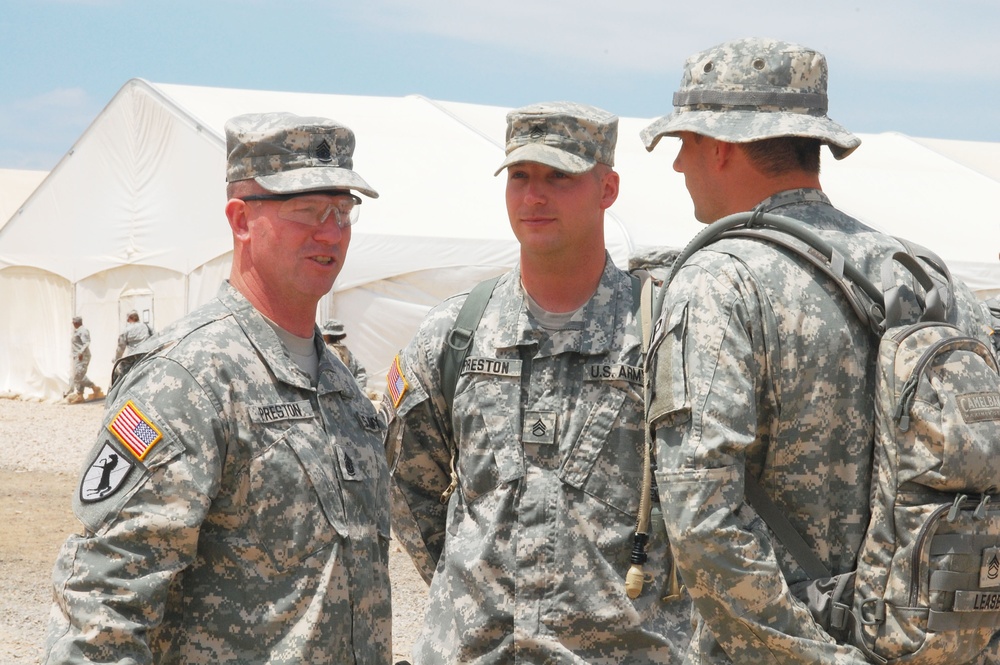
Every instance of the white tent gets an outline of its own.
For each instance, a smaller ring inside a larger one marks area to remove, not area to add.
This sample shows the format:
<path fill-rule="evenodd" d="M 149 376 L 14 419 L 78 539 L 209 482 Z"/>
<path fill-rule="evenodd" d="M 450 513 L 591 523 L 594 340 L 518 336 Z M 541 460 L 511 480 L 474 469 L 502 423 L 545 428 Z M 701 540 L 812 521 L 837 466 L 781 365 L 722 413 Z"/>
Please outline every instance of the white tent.
<path fill-rule="evenodd" d="M 502 160 L 506 108 L 434 101 L 418 96 L 384 98 L 223 89 L 157 84 L 134 80 L 128 81 L 0 233 L 0 300 L 6 319 L 0 326 L 0 392 L 47 400 L 61 395 L 69 378 L 69 319 L 79 313 L 94 337 L 90 377 L 105 388 L 125 310 L 136 308 L 158 329 L 211 297 L 229 269 L 231 240 L 224 216 L 224 121 L 240 113 L 277 110 L 335 118 L 353 128 L 358 139 L 354 168 L 383 195 L 364 203 L 345 267 L 331 295 L 320 304 L 318 320 L 333 316 L 344 320 L 350 345 L 378 385 L 395 351 L 405 343 L 427 309 L 443 298 L 510 267 L 517 260 L 517 246 L 508 226 L 503 200 L 504 178 L 491 175 Z M 864 146 L 844 162 L 824 159 L 824 186 L 837 204 L 872 224 L 935 248 L 972 287 L 985 292 L 1000 289 L 1000 230 L 988 205 L 1000 192 L 1000 178 L 942 150 L 898 134 L 863 136 Z M 633 252 L 652 246 L 681 246 L 699 229 L 681 176 L 672 171 L 673 149 L 669 140 L 649 155 L 637 137 L 649 119 L 621 118 L 616 167 L 622 175 L 622 192 L 608 219 L 608 245 L 616 262 L 624 266 Z M 1000 155 L 999 144 L 974 144 L 968 153 Z M 960 153 L 958 141 L 946 144 Z"/>
<path fill-rule="evenodd" d="M 48 173 L 44 171 L 32 170 L 0 169 L 0 230 L 40 183 Z"/>

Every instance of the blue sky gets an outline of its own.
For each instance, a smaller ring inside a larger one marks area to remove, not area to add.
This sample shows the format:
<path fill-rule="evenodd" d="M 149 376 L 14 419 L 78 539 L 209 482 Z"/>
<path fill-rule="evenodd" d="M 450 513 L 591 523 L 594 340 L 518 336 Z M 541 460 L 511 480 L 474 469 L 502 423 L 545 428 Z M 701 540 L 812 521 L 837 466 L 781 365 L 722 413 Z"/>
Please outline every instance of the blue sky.
<path fill-rule="evenodd" d="M 1000 142 L 1000 0 L 755 0 L 613 0 L 97 0 L 0 0 L 0 168 L 51 169 L 123 84 L 135 76 L 162 83 L 385 96 L 419 94 L 436 99 L 512 107 L 544 100 L 568 99 L 597 105 L 623 116 L 650 118 L 667 113 L 687 55 L 735 37 L 767 36 L 805 44 L 826 53 L 830 68 L 830 116 L 855 133 L 896 131 L 914 136 Z"/>

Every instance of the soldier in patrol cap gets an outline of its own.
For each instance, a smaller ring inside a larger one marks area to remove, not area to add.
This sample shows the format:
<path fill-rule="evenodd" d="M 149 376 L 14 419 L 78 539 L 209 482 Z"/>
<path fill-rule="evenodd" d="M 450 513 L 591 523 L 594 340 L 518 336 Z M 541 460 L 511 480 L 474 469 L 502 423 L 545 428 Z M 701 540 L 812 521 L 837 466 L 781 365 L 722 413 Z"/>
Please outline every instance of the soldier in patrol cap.
<path fill-rule="evenodd" d="M 152 329 L 147 323 L 140 321 L 139 315 L 136 310 L 131 310 L 127 313 L 126 320 L 126 325 L 123 331 L 119 336 L 114 361 L 118 360 L 128 353 L 132 353 L 140 343 L 149 338 L 152 334 Z"/>
<path fill-rule="evenodd" d="M 232 663 L 387 663 L 391 661 L 388 470 L 383 447 L 384 426 L 346 368 L 324 347 L 315 319 L 317 302 L 330 290 L 343 265 L 362 195 L 378 195 L 353 169 L 354 135 L 347 127 L 327 119 L 280 113 L 240 115 L 226 122 L 228 201 L 225 208 L 234 244 L 232 272 L 215 299 L 162 331 L 146 354 L 119 362 L 103 425 L 72 502 L 83 530 L 66 540 L 53 575 L 55 596 L 43 662 L 48 663 L 137 662 Z"/>
<path fill-rule="evenodd" d="M 73 404 L 83 402 L 85 389 L 91 389 L 91 399 L 98 399 L 104 396 L 103 391 L 88 378 L 87 373 L 91 357 L 90 344 L 91 338 L 89 329 L 84 326 L 82 317 L 75 316 L 71 319 L 74 330 L 71 339 L 71 346 L 73 365 L 73 375 L 70 389 L 66 394 L 67 402 Z"/>
<path fill-rule="evenodd" d="M 667 531 L 695 609 L 688 663 L 864 663 L 863 653 L 827 634 L 793 592 L 809 577 L 744 500 L 745 474 L 752 474 L 833 575 L 853 570 L 868 521 L 874 405 L 873 353 L 878 351 L 869 331 L 817 270 L 769 243 L 735 238 L 717 241 L 693 254 L 670 282 L 646 369 L 653 388 L 649 416 L 656 437 L 657 473 Z M 883 259 L 903 246 L 836 209 L 819 185 L 820 146 L 826 145 L 837 160 L 849 156 L 861 141 L 827 116 L 827 60 L 813 49 L 779 40 L 750 38 L 725 43 L 688 57 L 672 113 L 648 126 L 640 136 L 651 151 L 664 135 L 681 139 L 673 168 L 684 175 L 697 218 L 707 225 L 736 212 L 759 210 L 802 220 L 877 283 Z M 982 337 L 980 311 L 967 289 L 958 284 L 955 324 Z M 910 291 L 909 314 L 916 312 Z"/>
<path fill-rule="evenodd" d="M 506 157 L 497 172 L 507 171 L 506 201 L 510 225 L 520 245 L 520 264 L 497 280 L 490 296 L 478 304 L 483 309 L 449 403 L 441 367 L 457 317 L 470 295 L 461 293 L 434 308 L 390 367 L 387 384 L 395 413 L 386 443 L 393 472 L 393 528 L 431 588 L 423 628 L 414 646 L 413 663 L 523 662 L 675 663 L 687 643 L 688 601 L 670 590 L 668 545 L 661 531 L 649 540 L 645 590 L 632 599 L 624 588 L 639 508 L 643 468 L 641 337 L 630 276 L 615 266 L 605 249 L 604 216 L 619 194 L 619 175 L 613 170 L 618 118 L 607 112 L 580 103 L 541 103 L 512 111 L 507 115 Z"/>
<path fill-rule="evenodd" d="M 323 340 L 331 350 L 348 368 L 358 383 L 362 391 L 366 391 L 367 383 L 367 372 L 365 368 L 347 346 L 345 341 L 347 334 L 343 322 L 335 319 L 330 319 L 325 322 L 321 329 Z"/>

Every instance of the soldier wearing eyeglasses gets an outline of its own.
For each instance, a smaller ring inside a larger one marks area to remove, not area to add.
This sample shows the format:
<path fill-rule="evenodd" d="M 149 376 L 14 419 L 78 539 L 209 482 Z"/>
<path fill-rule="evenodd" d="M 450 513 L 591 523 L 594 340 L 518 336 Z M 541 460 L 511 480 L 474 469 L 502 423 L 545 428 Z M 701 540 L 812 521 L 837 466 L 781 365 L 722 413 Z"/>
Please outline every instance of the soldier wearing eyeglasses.
<path fill-rule="evenodd" d="M 72 504 L 83 530 L 66 541 L 53 572 L 55 599 L 44 656 L 45 663 L 136 662 L 233 663 L 387 663 L 391 661 L 388 471 L 382 447 L 384 425 L 348 370 L 325 346 L 315 321 L 318 300 L 329 292 L 344 263 L 362 196 L 378 195 L 353 169 L 354 134 L 346 126 L 321 118 L 269 113 L 238 116 L 226 123 L 228 200 L 225 210 L 233 236 L 233 271 L 215 299 L 168 328 L 138 355 L 123 357 L 107 400 L 108 410 Z"/>

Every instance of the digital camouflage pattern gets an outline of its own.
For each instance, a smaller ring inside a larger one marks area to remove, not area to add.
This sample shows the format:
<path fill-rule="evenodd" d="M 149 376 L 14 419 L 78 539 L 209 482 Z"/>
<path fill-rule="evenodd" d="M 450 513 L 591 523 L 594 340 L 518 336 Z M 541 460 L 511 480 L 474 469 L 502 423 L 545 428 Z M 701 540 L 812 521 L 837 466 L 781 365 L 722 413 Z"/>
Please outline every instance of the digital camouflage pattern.
<path fill-rule="evenodd" d="M 485 311 L 457 383 L 453 409 L 449 414 L 441 389 L 440 360 L 465 296 L 453 297 L 429 312 L 410 344 L 400 353 L 401 377 L 390 376 L 390 393 L 397 387 L 402 391 L 386 445 L 393 473 L 393 529 L 430 585 L 428 610 L 413 653 L 415 663 L 677 663 L 688 641 L 688 598 L 664 602 L 669 555 L 662 529 L 652 534 L 645 571 L 651 578 L 637 599 L 628 599 L 624 584 L 638 511 L 644 451 L 641 338 L 634 312 L 631 280 L 608 259 L 598 290 L 563 331 L 545 331 L 527 309 L 517 268 L 501 278 Z M 457 444 L 458 487 L 444 505 L 439 499 L 449 485 L 451 449 Z"/>
<path fill-rule="evenodd" d="M 326 344 L 330 349 L 344 364 L 355 378 L 362 391 L 366 391 L 368 377 L 366 368 L 360 362 L 357 358 L 344 343 L 341 341 Z"/>
<path fill-rule="evenodd" d="M 151 336 L 151 329 L 144 323 L 140 321 L 133 321 L 126 324 L 124 331 L 120 334 L 116 351 L 115 361 L 127 354 L 131 354 L 139 344 Z"/>
<path fill-rule="evenodd" d="M 96 387 L 91 380 L 86 376 L 92 356 L 90 349 L 91 336 L 89 331 L 85 326 L 81 325 L 74 329 L 71 339 L 71 344 L 73 367 L 73 374 L 70 392 L 82 395 L 86 387 L 92 389 Z"/>
<path fill-rule="evenodd" d="M 877 366 L 874 494 L 871 525 L 859 555 L 853 605 L 856 615 L 864 621 L 859 632 L 865 646 L 882 657 L 913 665 L 948 665 L 972 662 L 1000 632 L 1000 508 L 995 502 L 1000 483 L 1000 375 L 992 347 L 947 324 L 926 323 L 889 328 L 881 339 Z"/>
<path fill-rule="evenodd" d="M 293 193 L 337 189 L 353 189 L 375 198 L 379 194 L 353 170 L 353 154 L 355 147 L 355 135 L 350 129 L 331 120 L 318 117 L 303 117 L 283 112 L 246 114 L 232 118 L 225 125 L 227 144 L 227 182 L 252 179 L 267 190 L 276 193 Z"/>
<path fill-rule="evenodd" d="M 768 39 L 746 38 L 723 43 L 689 57 L 686 61 L 679 90 L 673 94 L 673 113 L 655 121 L 640 133 L 648 150 L 652 150 L 663 135 L 673 136 L 682 131 L 689 131 L 734 144 L 781 136 L 796 136 L 816 138 L 827 144 L 837 160 L 844 158 L 860 145 L 860 139 L 827 117 L 828 103 L 827 93 L 828 71 L 825 57 L 816 51 L 800 45 Z"/>
<path fill-rule="evenodd" d="M 861 651 L 835 643 L 788 588 L 809 578 L 744 499 L 744 473 L 752 473 L 833 575 L 853 570 L 868 520 L 874 410 L 874 340 L 849 307 L 835 283 L 773 245 L 745 239 L 723 239 L 695 253 L 676 274 L 668 289 L 647 365 L 653 391 L 650 418 L 656 433 L 659 485 L 665 520 L 681 573 L 694 601 L 694 630 L 687 663 L 864 663 Z M 759 209 L 804 221 L 878 285 L 881 261 L 901 245 L 835 209 L 820 190 L 804 189 L 782 192 L 760 203 Z M 985 310 L 961 284 L 956 287 L 958 326 L 985 340 Z M 911 321 L 917 312 L 910 291 L 903 321 Z"/>
<path fill-rule="evenodd" d="M 44 663 L 122 662 L 280 664 L 390 663 L 391 659 L 388 470 L 384 457 L 382 421 L 347 371 L 316 341 L 320 355 L 318 387 L 295 364 L 268 323 L 236 289 L 225 283 L 216 299 L 160 334 L 156 348 L 140 358 L 110 392 L 104 424 L 83 473 L 73 507 L 85 531 L 66 540 L 53 573 L 55 598 L 46 643 Z M 130 413 L 134 427 L 118 428 Z"/>
<path fill-rule="evenodd" d="M 506 158 L 495 174 L 499 173 L 512 164 L 523 162 L 537 162 L 567 173 L 578 174 L 590 171 L 598 162 L 613 167 L 618 127 L 618 116 L 592 106 L 571 102 L 547 102 L 515 109 L 507 114 Z"/>

